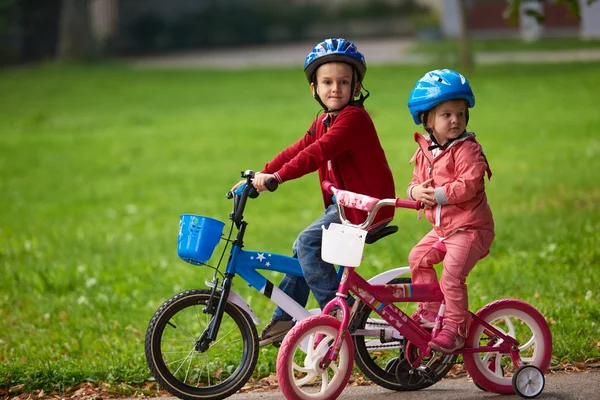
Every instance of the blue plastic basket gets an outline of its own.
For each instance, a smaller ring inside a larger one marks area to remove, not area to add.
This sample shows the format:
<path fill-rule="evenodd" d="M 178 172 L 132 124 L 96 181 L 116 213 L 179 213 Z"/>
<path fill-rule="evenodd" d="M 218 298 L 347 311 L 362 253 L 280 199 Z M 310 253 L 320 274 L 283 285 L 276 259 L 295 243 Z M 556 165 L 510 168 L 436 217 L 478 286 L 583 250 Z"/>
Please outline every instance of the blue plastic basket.
<path fill-rule="evenodd" d="M 185 261 L 194 264 L 206 263 L 212 255 L 221 237 L 225 223 L 212 218 L 191 214 L 182 214 L 180 218 L 180 228 L 178 240 L 178 255 Z"/>

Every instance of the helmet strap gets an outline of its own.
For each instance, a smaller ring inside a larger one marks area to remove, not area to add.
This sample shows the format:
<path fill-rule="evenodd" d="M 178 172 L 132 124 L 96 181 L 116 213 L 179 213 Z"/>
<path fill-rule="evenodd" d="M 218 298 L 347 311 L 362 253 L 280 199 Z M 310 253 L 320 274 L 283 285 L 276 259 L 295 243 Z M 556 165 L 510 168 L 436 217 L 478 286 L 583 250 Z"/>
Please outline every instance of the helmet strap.
<path fill-rule="evenodd" d="M 427 148 L 429 151 L 439 148 L 442 150 L 446 149 L 451 143 L 461 137 L 466 131 L 466 130 L 462 133 L 458 137 L 450 139 L 443 144 L 445 145 L 440 145 L 435 136 L 432 128 L 426 126 L 428 118 L 429 111 L 424 111 L 422 114 L 422 122 L 425 130 L 430 136 L 430 138 L 433 144 Z M 469 115 L 468 108 L 466 111 L 466 122 L 468 125 Z"/>

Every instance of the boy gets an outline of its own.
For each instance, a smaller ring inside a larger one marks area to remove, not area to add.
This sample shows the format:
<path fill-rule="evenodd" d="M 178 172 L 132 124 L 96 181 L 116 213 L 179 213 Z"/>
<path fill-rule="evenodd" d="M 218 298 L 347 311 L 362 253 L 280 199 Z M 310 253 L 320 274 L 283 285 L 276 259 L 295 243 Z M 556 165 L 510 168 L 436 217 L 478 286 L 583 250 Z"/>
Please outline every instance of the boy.
<path fill-rule="evenodd" d="M 273 176 L 280 184 L 318 170 L 319 181 L 329 180 L 338 188 L 365 194 L 377 198 L 395 198 L 395 188 L 392 174 L 371 118 L 362 105 L 369 94 L 363 95 L 362 84 L 366 71 L 365 59 L 354 44 L 344 39 L 332 38 L 317 44 L 306 58 L 304 68 L 313 96 L 325 111 L 324 117 L 317 117 L 303 137 L 282 151 L 264 166 L 252 182 L 259 192 L 266 190 L 265 182 Z M 285 276 L 278 287 L 302 306 L 306 306 L 310 289 L 313 293 L 321 309 L 333 298 L 338 287 L 338 282 L 335 267 L 321 259 L 322 226 L 328 227 L 331 222 L 339 223 L 337 211 L 330 195 L 321 190 L 326 212 L 300 233 L 293 246 L 293 255 L 298 258 L 304 277 Z M 260 337 L 259 346 L 281 341 L 294 324 L 291 317 L 278 307 Z M 373 229 L 382 228 L 393 219 L 394 209 L 388 206 L 379 212 L 374 222 Z M 353 209 L 346 209 L 346 216 L 354 223 L 362 223 L 366 217 L 366 213 Z"/>

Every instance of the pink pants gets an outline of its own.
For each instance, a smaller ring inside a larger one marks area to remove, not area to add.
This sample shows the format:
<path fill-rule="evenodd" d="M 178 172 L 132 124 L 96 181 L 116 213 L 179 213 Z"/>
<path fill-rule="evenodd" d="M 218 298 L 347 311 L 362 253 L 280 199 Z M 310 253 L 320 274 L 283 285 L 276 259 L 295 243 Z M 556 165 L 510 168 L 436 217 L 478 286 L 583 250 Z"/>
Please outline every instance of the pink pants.
<path fill-rule="evenodd" d="M 446 247 L 446 253 L 432 247 L 439 239 L 437 233 L 432 229 L 411 251 L 408 259 L 410 266 L 413 283 L 431 283 L 437 281 L 437 275 L 433 266 L 443 261 L 443 269 L 440 286 L 445 298 L 446 307 L 444 319 L 444 324 L 454 327 L 462 337 L 466 337 L 471 321 L 471 317 L 468 310 L 468 297 L 466 279 L 469 273 L 478 261 L 487 255 L 494 238 L 494 232 L 486 230 L 470 230 L 458 231 L 442 241 Z M 441 303 L 421 303 L 418 308 L 437 314 Z"/>

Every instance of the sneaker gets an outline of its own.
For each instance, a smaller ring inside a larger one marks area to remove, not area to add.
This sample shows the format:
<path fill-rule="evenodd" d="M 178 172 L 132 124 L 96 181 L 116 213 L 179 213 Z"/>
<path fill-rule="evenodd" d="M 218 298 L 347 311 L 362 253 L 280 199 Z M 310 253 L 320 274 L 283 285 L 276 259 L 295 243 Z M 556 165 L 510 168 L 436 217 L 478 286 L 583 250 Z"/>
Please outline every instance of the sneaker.
<path fill-rule="evenodd" d="M 433 313 L 426 310 L 418 310 L 410 317 L 414 320 L 419 323 L 420 323 L 421 327 L 428 329 L 432 329 L 434 327 L 436 315 Z"/>
<path fill-rule="evenodd" d="M 438 334 L 438 335 L 431 340 L 428 345 L 433 349 L 439 351 L 443 353 L 451 353 L 463 347 L 465 343 L 465 339 L 458 334 L 452 327 L 444 326 L 442 330 Z"/>
<path fill-rule="evenodd" d="M 274 320 L 272 319 L 265 327 L 261 333 L 259 340 L 259 348 L 275 342 L 282 341 L 285 336 L 290 329 L 294 326 L 295 322 L 294 320 L 288 320 L 284 321 L 280 320 Z"/>

